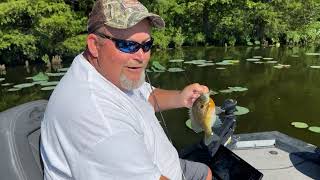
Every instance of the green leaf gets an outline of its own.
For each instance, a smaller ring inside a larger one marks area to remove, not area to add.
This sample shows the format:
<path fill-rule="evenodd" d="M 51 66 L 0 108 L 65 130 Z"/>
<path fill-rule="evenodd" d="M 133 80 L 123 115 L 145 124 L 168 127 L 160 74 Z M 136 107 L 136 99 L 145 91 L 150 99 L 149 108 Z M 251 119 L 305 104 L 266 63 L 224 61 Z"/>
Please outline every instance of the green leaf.
<path fill-rule="evenodd" d="M 38 74 L 32 77 L 32 80 L 35 81 L 47 81 L 49 78 L 47 75 L 42 72 L 39 72 Z"/>
<path fill-rule="evenodd" d="M 54 86 L 49 86 L 41 88 L 41 90 L 45 91 L 49 91 L 54 89 L 56 87 Z"/>
<path fill-rule="evenodd" d="M 184 69 L 180 68 L 170 68 L 166 71 L 173 72 L 181 72 L 186 71 Z"/>
<path fill-rule="evenodd" d="M 308 126 L 309 125 L 303 122 L 293 122 L 290 124 L 297 128 L 307 128 Z"/>
<path fill-rule="evenodd" d="M 167 69 L 163 66 L 157 61 L 152 61 L 152 67 L 156 68 L 157 70 L 164 71 Z"/>
<path fill-rule="evenodd" d="M 243 115 L 249 113 L 249 109 L 246 108 L 241 106 L 236 106 L 236 111 L 233 113 L 236 115 Z"/>
<path fill-rule="evenodd" d="M 320 133 L 320 127 L 315 126 L 311 126 L 307 129 L 309 130 L 316 133 Z"/>

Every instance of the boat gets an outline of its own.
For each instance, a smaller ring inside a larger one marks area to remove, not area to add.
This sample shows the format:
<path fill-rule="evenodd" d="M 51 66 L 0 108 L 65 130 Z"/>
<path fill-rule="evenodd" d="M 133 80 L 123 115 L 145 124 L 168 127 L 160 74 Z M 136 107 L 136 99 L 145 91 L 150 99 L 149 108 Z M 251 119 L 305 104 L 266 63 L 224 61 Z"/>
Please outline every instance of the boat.
<path fill-rule="evenodd" d="M 235 118 L 232 114 L 233 105 L 229 107 L 227 102 L 224 108 L 225 112 L 221 117 L 224 123 L 220 128 L 215 131 L 221 137 L 219 141 L 215 142 L 208 146 L 205 146 L 200 142 L 185 148 L 179 152 L 180 157 L 206 163 L 212 170 L 214 175 L 214 179 L 266 179 L 320 179 L 320 152 L 319 148 L 313 145 L 309 144 L 276 131 L 244 134 L 233 134 L 236 124 Z M 1 163 L 0 168 L 1 179 L 8 180 L 43 180 L 43 166 L 41 160 L 39 148 L 40 142 L 40 125 L 48 100 L 37 100 L 13 107 L 0 113 L 0 159 Z"/>

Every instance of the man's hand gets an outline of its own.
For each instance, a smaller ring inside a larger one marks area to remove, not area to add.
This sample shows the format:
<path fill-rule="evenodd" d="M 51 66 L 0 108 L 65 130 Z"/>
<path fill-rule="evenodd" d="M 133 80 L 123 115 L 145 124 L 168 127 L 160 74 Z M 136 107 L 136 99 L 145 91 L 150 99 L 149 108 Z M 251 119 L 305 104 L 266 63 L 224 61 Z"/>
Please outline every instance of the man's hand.
<path fill-rule="evenodd" d="M 194 102 L 200 95 L 204 93 L 208 93 L 209 91 L 208 87 L 203 85 L 197 84 L 199 83 L 195 83 L 190 85 L 189 85 L 184 88 L 180 93 L 180 98 L 181 106 L 184 107 L 191 108 Z"/>
<path fill-rule="evenodd" d="M 203 93 L 205 93 L 209 92 L 208 87 L 197 83 L 195 83 L 185 87 L 182 91 L 172 90 L 155 89 L 149 97 L 149 101 L 153 106 L 155 109 L 155 111 L 172 109 L 174 108 L 178 108 L 185 107 L 190 108 L 195 100 Z"/>

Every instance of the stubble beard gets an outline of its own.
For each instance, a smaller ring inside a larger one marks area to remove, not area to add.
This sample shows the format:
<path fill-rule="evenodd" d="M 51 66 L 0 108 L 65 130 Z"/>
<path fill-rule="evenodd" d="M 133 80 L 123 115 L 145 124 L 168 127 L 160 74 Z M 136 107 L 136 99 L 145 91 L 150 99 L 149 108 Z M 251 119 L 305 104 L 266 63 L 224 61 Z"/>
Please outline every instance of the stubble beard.
<path fill-rule="evenodd" d="M 132 80 L 128 79 L 124 73 L 122 72 L 121 71 L 120 78 L 120 86 L 124 89 L 129 90 L 133 90 L 139 88 L 145 81 L 145 71 L 142 71 L 142 72 L 139 79 L 137 80 Z"/>

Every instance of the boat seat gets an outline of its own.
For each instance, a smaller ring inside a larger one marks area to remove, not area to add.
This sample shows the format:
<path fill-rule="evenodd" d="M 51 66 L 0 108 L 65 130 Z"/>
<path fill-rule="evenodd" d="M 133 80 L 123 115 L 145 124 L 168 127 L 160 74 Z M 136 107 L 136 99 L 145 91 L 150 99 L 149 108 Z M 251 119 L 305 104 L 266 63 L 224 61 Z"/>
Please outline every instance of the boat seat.
<path fill-rule="evenodd" d="M 0 147 L 0 169 L 1 179 L 10 180 L 43 180 L 43 168 L 39 149 L 40 141 L 40 127 L 44 112 L 47 104 L 47 100 L 37 100 L 17 106 L 0 113 L 0 140 L 1 144 Z"/>

